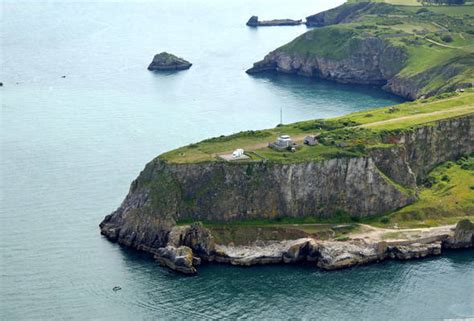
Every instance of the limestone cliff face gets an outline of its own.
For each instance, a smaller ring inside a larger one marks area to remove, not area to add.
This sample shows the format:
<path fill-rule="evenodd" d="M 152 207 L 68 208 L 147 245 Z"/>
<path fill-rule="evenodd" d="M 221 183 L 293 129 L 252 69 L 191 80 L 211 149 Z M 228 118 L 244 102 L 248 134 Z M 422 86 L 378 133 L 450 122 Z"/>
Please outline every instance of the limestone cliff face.
<path fill-rule="evenodd" d="M 261 61 L 255 63 L 253 67 L 246 72 L 250 74 L 265 71 L 275 71 L 311 77 L 316 77 L 346 83 L 385 85 L 389 79 L 392 79 L 403 67 L 408 54 L 401 48 L 393 46 L 389 42 L 377 37 L 369 37 L 362 39 L 353 39 L 354 44 L 343 53 L 345 57 L 338 59 L 312 54 L 304 54 L 284 49 L 283 47 L 270 53 Z M 312 37 L 312 33 L 307 33 L 301 37 Z"/>
<path fill-rule="evenodd" d="M 141 249 L 164 247 L 169 240 L 171 228 L 176 220 L 200 220 L 227 221 L 249 219 L 266 219 L 284 216 L 323 216 L 330 217 L 344 212 L 356 217 L 375 215 L 400 208 L 414 201 L 416 184 L 424 179 L 427 173 L 439 163 L 456 158 L 462 154 L 474 152 L 473 114 L 460 118 L 448 119 L 407 132 L 394 135 L 390 140 L 397 143 L 392 148 L 376 149 L 367 157 L 334 159 L 323 161 L 311 161 L 289 164 L 270 162 L 253 162 L 241 163 L 213 162 L 190 164 L 169 164 L 158 158 L 148 164 L 132 185 L 129 193 L 120 207 L 113 213 L 107 216 L 101 224 L 101 232 L 111 239 L 125 245 Z"/>

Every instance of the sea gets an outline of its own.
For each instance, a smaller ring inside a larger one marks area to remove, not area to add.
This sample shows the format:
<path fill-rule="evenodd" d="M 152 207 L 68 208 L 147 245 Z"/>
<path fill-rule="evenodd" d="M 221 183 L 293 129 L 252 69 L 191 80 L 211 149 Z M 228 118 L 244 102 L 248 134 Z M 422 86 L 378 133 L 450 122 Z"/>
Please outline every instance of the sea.
<path fill-rule="evenodd" d="M 148 256 L 109 242 L 100 235 L 98 225 L 103 218 L 119 206 L 133 180 L 150 160 L 168 150 L 207 138 L 240 131 L 273 127 L 280 122 L 281 111 L 284 123 L 337 116 L 360 110 L 397 104 L 404 101 L 375 87 L 337 84 L 316 79 L 272 74 L 249 76 L 244 71 L 269 52 L 307 31 L 306 26 L 251 28 L 244 23 L 254 14 L 263 19 L 285 18 L 300 19 L 344 3 L 340 0 L 222 0 L 82 1 L 0 0 L 0 98 L 1 102 L 0 207 L 0 320 L 81 320 L 230 319 L 429 320 L 474 317 L 474 259 L 471 251 L 450 252 L 439 257 L 407 262 L 390 262 L 333 272 L 324 272 L 311 265 L 282 265 L 245 268 L 211 264 L 200 266 L 198 276 L 184 277 L 161 267 Z M 173 53 L 194 63 L 190 70 L 173 73 L 156 73 L 146 70 L 154 55 L 163 51 Z"/>

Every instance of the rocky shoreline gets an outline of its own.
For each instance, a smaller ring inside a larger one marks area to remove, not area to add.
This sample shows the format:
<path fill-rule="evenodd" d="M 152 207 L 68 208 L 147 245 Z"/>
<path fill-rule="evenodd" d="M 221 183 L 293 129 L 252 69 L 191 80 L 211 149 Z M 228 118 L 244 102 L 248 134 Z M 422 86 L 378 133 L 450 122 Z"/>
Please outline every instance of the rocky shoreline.
<path fill-rule="evenodd" d="M 271 71 L 308 77 L 313 77 L 342 83 L 353 84 L 373 85 L 380 86 L 387 91 L 410 100 L 414 100 L 420 97 L 420 85 L 408 82 L 403 78 L 397 76 L 408 57 L 406 52 L 402 49 L 391 45 L 386 41 L 377 37 L 368 37 L 364 39 L 358 39 L 359 44 L 345 59 L 334 59 L 326 57 L 313 55 L 304 55 L 294 52 L 288 52 L 284 50 L 278 49 L 265 56 L 263 60 L 257 62 L 245 72 L 252 74 Z"/>
<path fill-rule="evenodd" d="M 462 220 L 454 227 L 441 228 L 415 239 L 386 241 L 368 241 L 363 238 L 358 238 L 345 241 L 323 241 L 308 237 L 294 240 L 267 242 L 255 242 L 251 245 L 245 246 L 224 245 L 216 244 L 210 231 L 198 222 L 187 226 L 176 226 L 164 237 L 167 239 L 166 246 L 157 248 L 149 247 L 131 246 L 137 249 L 153 254 L 155 259 L 161 264 L 177 272 L 191 275 L 197 273 L 196 267 L 200 265 L 202 261 L 222 263 L 238 266 L 248 266 L 268 264 L 287 264 L 301 262 L 309 262 L 316 267 L 326 270 L 335 270 L 382 261 L 387 259 L 404 260 L 418 259 L 430 256 L 439 255 L 446 249 L 472 248 L 474 244 L 474 224 L 468 220 Z M 112 240 L 116 240 L 108 231 L 101 226 L 103 235 Z"/>

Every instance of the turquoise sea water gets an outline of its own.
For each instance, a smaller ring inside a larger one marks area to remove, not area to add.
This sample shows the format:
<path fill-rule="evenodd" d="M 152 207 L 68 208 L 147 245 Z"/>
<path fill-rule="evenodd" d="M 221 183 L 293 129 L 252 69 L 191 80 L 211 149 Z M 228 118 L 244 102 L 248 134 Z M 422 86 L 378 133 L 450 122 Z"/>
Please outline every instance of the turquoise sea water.
<path fill-rule="evenodd" d="M 350 86 L 280 75 L 249 77 L 244 71 L 271 50 L 289 41 L 306 30 L 304 26 L 250 29 L 244 24 L 253 13 L 263 18 L 301 18 L 337 5 L 343 1 L 226 0 L 152 1 L 20 1 L 2 0 L 1 5 L 1 97 L 0 312 L 0 320 L 45 319 L 92 319 L 217 318 L 228 317 L 267 318 L 384 319 L 436 319 L 474 316 L 472 290 L 474 275 L 472 252 L 451 253 L 443 257 L 404 263 L 391 262 L 331 273 L 323 272 L 309 266 L 270 266 L 245 269 L 220 265 L 207 265 L 200 268 L 198 277 L 187 278 L 168 272 L 146 257 L 108 242 L 99 235 L 98 222 L 120 204 L 131 182 L 148 161 L 166 150 L 206 138 L 241 130 L 273 127 L 279 120 L 280 107 L 284 109 L 284 122 L 335 116 L 362 109 L 393 104 L 402 101 L 375 88 Z M 168 51 L 184 57 L 194 64 L 190 70 L 174 74 L 154 74 L 145 70 L 154 53 Z M 118 284 L 122 291 L 111 291 Z"/>

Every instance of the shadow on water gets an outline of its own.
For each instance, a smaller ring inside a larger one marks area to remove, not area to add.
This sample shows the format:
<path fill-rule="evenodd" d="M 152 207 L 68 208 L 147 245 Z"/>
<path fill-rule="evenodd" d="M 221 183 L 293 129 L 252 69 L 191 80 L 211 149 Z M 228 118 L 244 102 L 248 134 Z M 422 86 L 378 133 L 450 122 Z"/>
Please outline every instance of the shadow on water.
<path fill-rule="evenodd" d="M 334 95 L 334 91 L 340 93 L 342 96 L 347 97 L 355 95 L 360 96 L 366 96 L 377 99 L 386 99 L 393 100 L 393 104 L 401 103 L 407 100 L 398 96 L 382 90 L 380 86 L 375 85 L 349 84 L 335 82 L 315 77 L 307 77 L 269 71 L 252 75 L 248 75 L 258 81 L 261 81 L 269 83 L 281 90 L 286 90 L 305 97 L 309 99 L 319 99 L 326 94 L 329 97 L 333 99 L 338 95 Z"/>

